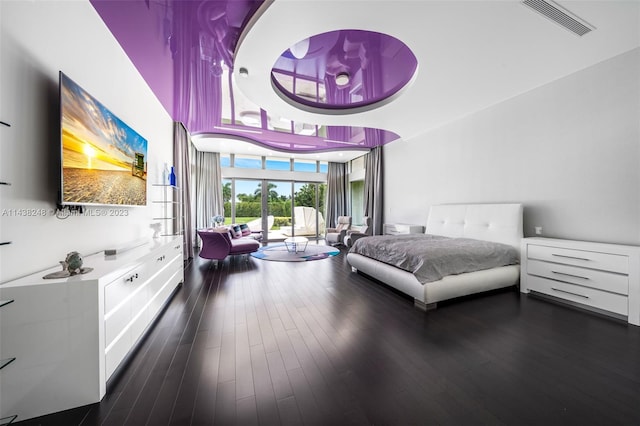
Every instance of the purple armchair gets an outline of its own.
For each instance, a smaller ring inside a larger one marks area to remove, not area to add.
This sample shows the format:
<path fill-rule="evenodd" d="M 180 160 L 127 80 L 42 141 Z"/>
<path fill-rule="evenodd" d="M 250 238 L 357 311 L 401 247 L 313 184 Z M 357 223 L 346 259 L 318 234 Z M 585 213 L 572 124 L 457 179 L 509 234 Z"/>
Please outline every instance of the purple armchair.
<path fill-rule="evenodd" d="M 230 231 L 225 228 L 220 229 L 204 229 L 196 231 L 202 240 L 202 247 L 199 256 L 206 259 L 224 260 L 229 255 L 235 255 L 252 253 L 258 250 L 260 246 L 259 242 L 252 238 L 244 237 L 235 239 L 231 238 Z"/>

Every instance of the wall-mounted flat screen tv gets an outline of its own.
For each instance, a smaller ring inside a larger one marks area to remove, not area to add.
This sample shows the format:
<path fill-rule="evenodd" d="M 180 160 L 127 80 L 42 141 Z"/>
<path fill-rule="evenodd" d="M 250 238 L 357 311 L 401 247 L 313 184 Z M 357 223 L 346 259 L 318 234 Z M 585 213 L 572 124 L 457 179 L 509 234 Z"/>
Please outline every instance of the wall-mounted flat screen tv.
<path fill-rule="evenodd" d="M 134 206 L 147 205 L 147 140 L 132 129 L 66 75 L 60 71 L 61 146 L 62 182 L 60 201 L 62 205 L 111 205 Z"/>

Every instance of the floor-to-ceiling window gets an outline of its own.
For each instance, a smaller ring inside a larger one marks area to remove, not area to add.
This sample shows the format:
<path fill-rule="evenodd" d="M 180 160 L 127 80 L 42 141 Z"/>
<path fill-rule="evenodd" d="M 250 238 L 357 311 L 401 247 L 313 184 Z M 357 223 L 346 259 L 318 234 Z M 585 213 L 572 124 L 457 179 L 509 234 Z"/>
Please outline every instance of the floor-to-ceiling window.
<path fill-rule="evenodd" d="M 303 236 L 314 239 L 320 239 L 324 237 L 325 229 L 325 197 L 326 183 L 302 182 L 294 182 L 294 231 L 296 235 Z"/>
<path fill-rule="evenodd" d="M 364 206 L 364 178 L 365 172 L 364 161 L 364 157 L 358 157 L 350 162 L 349 172 L 350 192 L 352 224 L 356 226 L 363 224 Z"/>
<path fill-rule="evenodd" d="M 278 241 L 283 240 L 287 236 L 282 232 L 292 225 L 292 192 L 291 183 L 286 181 L 266 181 L 269 189 L 267 200 L 267 212 L 268 216 L 273 223 L 269 231 L 269 241 Z"/>
<path fill-rule="evenodd" d="M 232 209 L 231 222 L 236 223 L 242 223 L 257 222 L 256 229 L 262 226 L 260 224 L 262 216 L 262 194 L 263 186 L 261 180 L 234 179 L 232 187 L 235 189 L 234 198 L 235 205 Z"/>
<path fill-rule="evenodd" d="M 311 239 L 323 238 L 325 230 L 325 203 L 327 163 L 308 159 L 303 160 L 280 157 L 253 156 L 236 154 L 221 154 L 221 163 L 223 179 L 223 195 L 225 203 L 225 223 L 251 223 L 252 229 L 262 229 L 265 242 L 282 240 L 292 235 L 305 236 Z"/>
<path fill-rule="evenodd" d="M 364 206 L 364 180 L 359 180 L 350 182 L 351 205 L 352 219 L 352 223 L 355 225 L 359 225 L 363 224 Z"/>

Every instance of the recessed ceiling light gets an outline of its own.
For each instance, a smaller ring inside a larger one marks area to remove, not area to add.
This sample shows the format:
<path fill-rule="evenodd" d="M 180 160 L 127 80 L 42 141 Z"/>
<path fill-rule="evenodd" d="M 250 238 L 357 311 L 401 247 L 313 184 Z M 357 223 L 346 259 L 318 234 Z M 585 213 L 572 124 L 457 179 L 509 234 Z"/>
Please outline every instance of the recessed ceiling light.
<path fill-rule="evenodd" d="M 309 37 L 305 39 L 300 41 L 289 48 L 290 51 L 295 58 L 300 59 L 304 58 L 308 52 L 310 43 Z"/>
<path fill-rule="evenodd" d="M 336 75 L 335 81 L 338 86 L 344 86 L 350 83 L 350 75 L 346 72 L 341 72 Z"/>
<path fill-rule="evenodd" d="M 248 77 L 249 73 L 248 69 L 244 67 L 240 67 L 239 70 L 239 74 L 243 77 Z"/>

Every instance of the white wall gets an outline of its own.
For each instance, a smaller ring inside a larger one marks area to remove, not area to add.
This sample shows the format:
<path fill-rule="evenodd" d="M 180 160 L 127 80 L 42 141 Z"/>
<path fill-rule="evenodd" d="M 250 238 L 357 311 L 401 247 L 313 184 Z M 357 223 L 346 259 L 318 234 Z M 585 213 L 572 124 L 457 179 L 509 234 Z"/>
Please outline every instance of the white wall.
<path fill-rule="evenodd" d="M 0 180 L 12 182 L 12 187 L 0 186 L 0 241 L 12 241 L 12 245 L 0 246 L 0 282 L 55 266 L 69 252 L 75 250 L 86 255 L 106 248 L 126 246 L 130 242 L 151 236 L 152 215 L 150 201 L 147 207 L 125 208 L 118 212 L 127 216 L 109 216 L 112 210 L 105 208 L 91 208 L 92 213 L 108 216 L 79 216 L 60 220 L 54 216 L 59 180 L 59 120 L 58 71 L 62 71 L 148 140 L 148 196 L 154 197 L 152 184 L 159 181 L 163 164 L 172 162 L 172 121 L 90 4 L 88 0 L 11 1 L 1 0 L 0 5 L 0 120 L 11 123 L 10 129 L 0 125 Z M 18 216 L 19 212 L 30 212 L 33 216 Z"/>
<path fill-rule="evenodd" d="M 425 224 L 428 208 L 433 204 L 479 202 L 523 202 L 525 209 L 525 236 L 533 236 L 535 226 L 543 226 L 543 236 L 640 245 L 640 49 L 636 49 L 476 113 L 410 140 L 393 142 L 384 148 L 385 222 L 407 222 Z"/>

